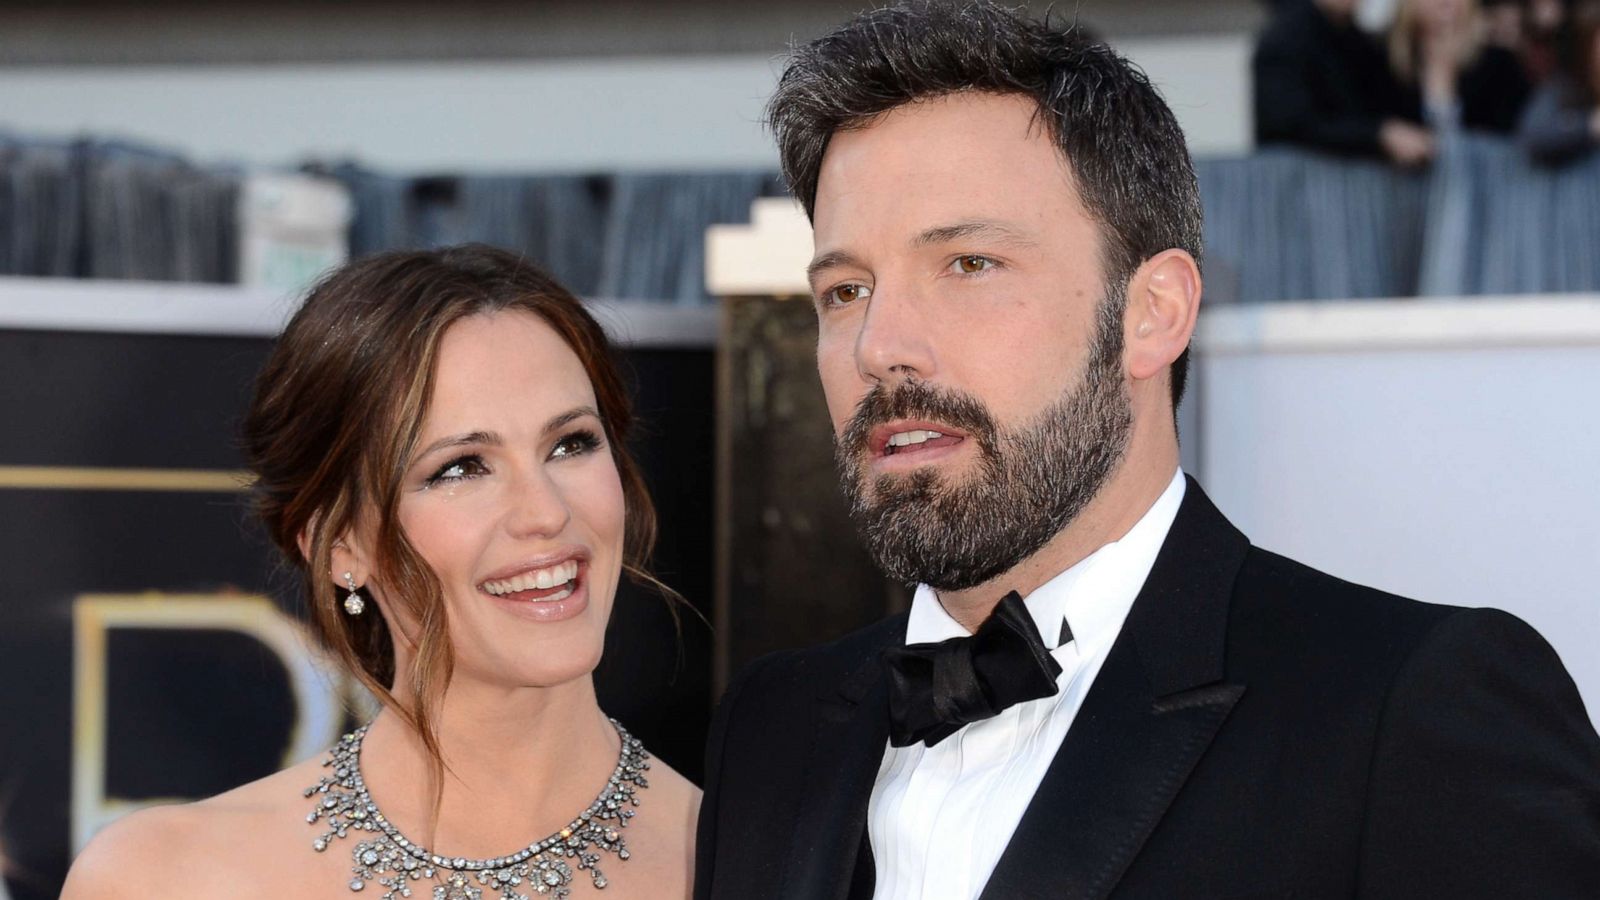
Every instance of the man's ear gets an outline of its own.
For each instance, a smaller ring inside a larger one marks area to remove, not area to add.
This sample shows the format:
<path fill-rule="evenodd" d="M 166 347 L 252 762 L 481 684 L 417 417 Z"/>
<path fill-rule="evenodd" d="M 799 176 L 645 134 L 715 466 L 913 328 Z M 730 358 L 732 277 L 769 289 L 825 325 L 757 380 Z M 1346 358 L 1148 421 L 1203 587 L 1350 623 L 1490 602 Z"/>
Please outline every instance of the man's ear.
<path fill-rule="evenodd" d="M 1125 364 L 1129 376 L 1136 380 L 1156 378 L 1166 371 L 1188 346 L 1196 323 L 1203 287 L 1198 265 L 1190 254 L 1180 249 L 1169 249 L 1153 256 L 1142 264 L 1130 281 L 1125 324 Z"/>

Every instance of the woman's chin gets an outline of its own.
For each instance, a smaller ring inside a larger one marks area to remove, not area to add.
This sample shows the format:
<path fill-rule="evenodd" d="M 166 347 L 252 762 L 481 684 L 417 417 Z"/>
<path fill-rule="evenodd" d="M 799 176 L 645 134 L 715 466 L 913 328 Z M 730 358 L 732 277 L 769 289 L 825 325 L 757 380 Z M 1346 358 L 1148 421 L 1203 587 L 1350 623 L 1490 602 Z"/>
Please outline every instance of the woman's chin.
<path fill-rule="evenodd" d="M 504 629 L 485 636 L 489 639 L 472 649 L 457 647 L 456 680 L 468 679 L 490 686 L 511 689 L 534 687 L 541 688 L 558 687 L 590 676 L 600 661 L 604 644 L 604 629 L 585 629 L 581 627 L 561 629 L 559 635 L 545 628 Z M 579 624 L 581 620 L 573 619 L 568 624 Z"/>

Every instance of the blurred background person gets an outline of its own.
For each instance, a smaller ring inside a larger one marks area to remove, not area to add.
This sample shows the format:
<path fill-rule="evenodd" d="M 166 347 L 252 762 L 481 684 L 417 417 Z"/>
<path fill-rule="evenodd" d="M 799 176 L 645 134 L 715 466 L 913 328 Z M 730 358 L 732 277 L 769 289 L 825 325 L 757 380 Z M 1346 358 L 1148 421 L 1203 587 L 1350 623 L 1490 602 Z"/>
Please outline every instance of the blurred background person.
<path fill-rule="evenodd" d="M 1525 67 L 1532 82 L 1538 85 L 1555 74 L 1559 69 L 1570 0 L 1525 0 L 1522 27 L 1522 53 Z"/>
<path fill-rule="evenodd" d="M 1528 12 L 1524 0 L 1484 0 L 1482 10 L 1485 39 L 1488 44 L 1505 48 L 1522 58 L 1528 42 Z M 1523 63 L 1526 70 L 1526 59 Z"/>
<path fill-rule="evenodd" d="M 1397 80 L 1407 92 L 1407 103 L 1412 113 L 1437 131 L 1458 128 L 1508 134 L 1514 131 L 1531 87 L 1515 49 L 1489 40 L 1489 25 L 1475 0 L 1401 0 L 1387 39 L 1389 61 Z M 1501 33 L 1502 39 L 1516 40 L 1516 36 Z"/>
<path fill-rule="evenodd" d="M 1518 140 L 1534 160 L 1549 164 L 1565 163 L 1587 156 L 1600 144 L 1600 3 L 1588 2 L 1576 8 L 1566 39 L 1561 68 L 1531 96 L 1518 130 Z"/>
<path fill-rule="evenodd" d="M 1260 36 L 1253 57 L 1255 132 L 1257 145 L 1290 144 L 1346 155 L 1381 156 L 1406 167 L 1423 164 L 1434 155 L 1434 141 L 1385 62 L 1381 46 L 1355 23 L 1356 0 L 1305 0 L 1277 4 L 1272 20 Z"/>

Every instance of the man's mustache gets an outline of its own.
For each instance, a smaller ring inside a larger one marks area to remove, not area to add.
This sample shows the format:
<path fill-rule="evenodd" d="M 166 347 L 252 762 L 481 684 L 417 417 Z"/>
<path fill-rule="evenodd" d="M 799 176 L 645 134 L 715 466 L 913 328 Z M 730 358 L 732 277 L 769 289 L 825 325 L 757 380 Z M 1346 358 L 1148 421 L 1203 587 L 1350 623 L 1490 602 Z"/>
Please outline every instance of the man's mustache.
<path fill-rule="evenodd" d="M 879 425 L 899 419 L 923 419 L 948 425 L 977 441 L 984 453 L 992 452 L 998 430 L 993 417 L 982 403 L 970 394 L 951 388 L 937 388 L 923 381 L 906 380 L 890 388 L 880 383 L 863 396 L 836 442 L 836 448 L 841 457 L 855 458 L 867 450 L 872 430 Z"/>

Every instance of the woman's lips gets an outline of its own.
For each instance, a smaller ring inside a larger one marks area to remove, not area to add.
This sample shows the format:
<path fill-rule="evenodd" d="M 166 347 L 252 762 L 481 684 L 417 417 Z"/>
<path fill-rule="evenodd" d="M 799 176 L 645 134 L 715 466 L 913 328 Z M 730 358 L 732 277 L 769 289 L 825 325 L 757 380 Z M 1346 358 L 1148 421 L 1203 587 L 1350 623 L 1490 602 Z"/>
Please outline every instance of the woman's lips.
<path fill-rule="evenodd" d="M 484 580 L 479 589 L 496 596 L 524 595 L 549 596 L 572 582 L 578 577 L 580 566 L 579 560 L 572 558 L 545 566 L 526 569 L 503 578 Z"/>
<path fill-rule="evenodd" d="M 579 547 L 562 553 L 549 555 L 539 560 L 505 568 L 478 585 L 478 590 L 506 609 L 522 617 L 544 622 L 557 621 L 578 615 L 587 607 L 588 593 L 586 589 L 588 566 L 588 553 Z"/>
<path fill-rule="evenodd" d="M 587 572 L 585 567 L 576 578 L 557 587 L 537 588 L 498 595 L 484 593 L 495 603 L 509 612 L 522 618 L 539 622 L 554 622 L 572 618 L 582 613 L 588 607 Z"/>

